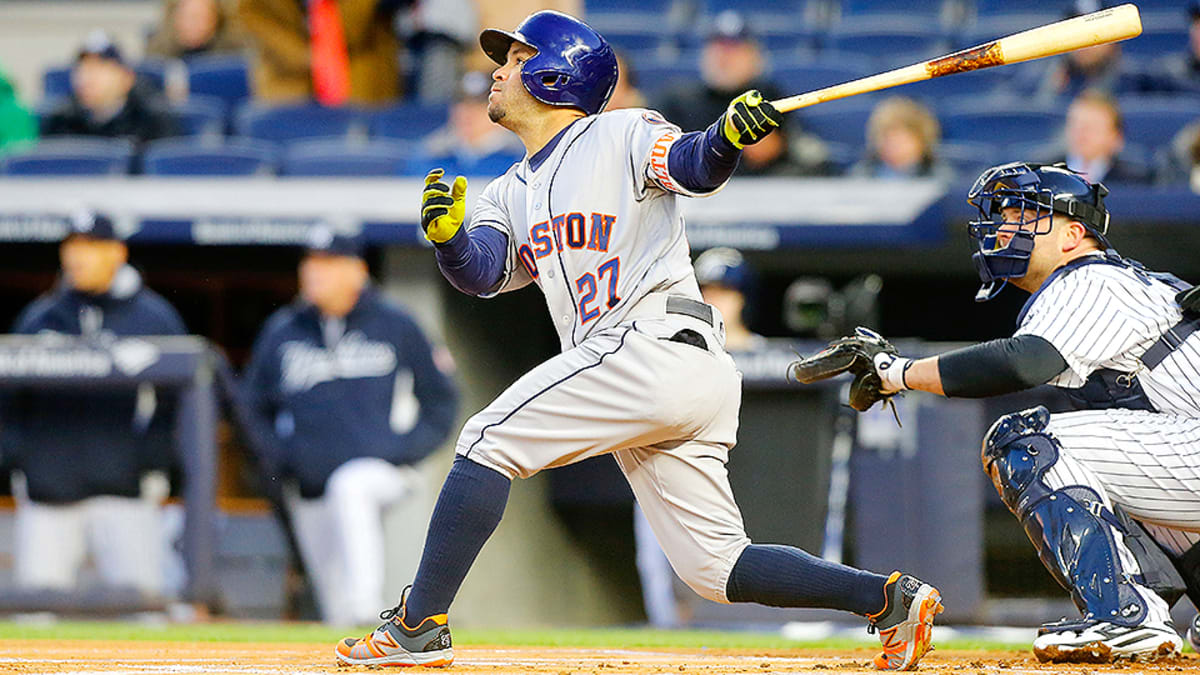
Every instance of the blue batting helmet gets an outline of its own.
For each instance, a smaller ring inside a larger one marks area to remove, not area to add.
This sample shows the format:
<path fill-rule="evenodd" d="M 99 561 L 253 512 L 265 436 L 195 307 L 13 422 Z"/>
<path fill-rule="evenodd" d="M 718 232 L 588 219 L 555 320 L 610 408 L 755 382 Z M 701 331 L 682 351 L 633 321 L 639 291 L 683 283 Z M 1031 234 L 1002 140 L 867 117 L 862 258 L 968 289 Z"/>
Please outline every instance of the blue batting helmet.
<path fill-rule="evenodd" d="M 738 250 L 725 247 L 718 247 L 706 251 L 697 258 L 693 266 L 699 285 L 703 286 L 715 284 L 727 287 L 738 291 L 745 295 L 752 295 L 756 281 L 756 274 Z"/>
<path fill-rule="evenodd" d="M 551 105 L 576 107 L 590 115 L 600 113 L 608 101 L 617 82 L 618 67 L 614 51 L 603 37 L 583 22 L 563 13 L 547 10 L 531 14 L 512 32 L 489 28 L 480 34 L 480 43 L 484 51 L 496 64 L 505 65 L 510 46 L 516 41 L 537 51 L 536 55 L 525 62 L 521 70 L 521 79 L 527 91 L 538 100 Z"/>
<path fill-rule="evenodd" d="M 968 232 L 978 248 L 972 257 L 983 284 L 976 296 L 976 301 L 982 302 L 994 298 L 1008 281 L 1026 275 L 1036 236 L 1048 234 L 1052 227 L 1052 213 L 1056 212 L 1082 224 L 1104 249 L 1110 248 L 1106 236 L 1110 217 L 1102 200 L 1109 190 L 1099 183 L 1091 183 L 1062 163 L 1051 165 L 1016 162 L 987 169 L 977 180 L 969 192 L 968 202 L 979 209 L 979 220 L 968 223 Z M 1010 208 L 1021 209 L 1017 220 L 1006 221 L 1003 211 Z M 1004 244 L 998 236 L 1002 229 L 1011 238 Z"/>

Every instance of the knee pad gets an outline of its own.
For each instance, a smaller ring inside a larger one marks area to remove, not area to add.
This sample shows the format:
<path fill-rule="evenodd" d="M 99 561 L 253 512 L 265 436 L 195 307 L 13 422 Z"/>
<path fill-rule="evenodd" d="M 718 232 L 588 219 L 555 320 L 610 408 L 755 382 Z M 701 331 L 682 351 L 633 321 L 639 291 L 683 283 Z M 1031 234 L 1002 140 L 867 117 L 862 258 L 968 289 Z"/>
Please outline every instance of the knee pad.
<path fill-rule="evenodd" d="M 1070 592 L 1073 600 L 1086 617 L 1123 625 L 1138 625 L 1145 620 L 1149 608 L 1131 584 L 1132 578 L 1121 566 L 1114 531 L 1125 533 L 1114 514 L 1105 507 L 1099 494 L 1090 487 L 1077 485 L 1052 490 L 1043 480 L 1046 473 L 1059 459 L 1062 444 L 1046 430 L 1050 417 L 1045 407 L 1039 407 L 1001 417 L 986 435 L 983 446 L 983 462 L 1004 502 L 1020 521 L 1045 566 L 1059 583 Z"/>

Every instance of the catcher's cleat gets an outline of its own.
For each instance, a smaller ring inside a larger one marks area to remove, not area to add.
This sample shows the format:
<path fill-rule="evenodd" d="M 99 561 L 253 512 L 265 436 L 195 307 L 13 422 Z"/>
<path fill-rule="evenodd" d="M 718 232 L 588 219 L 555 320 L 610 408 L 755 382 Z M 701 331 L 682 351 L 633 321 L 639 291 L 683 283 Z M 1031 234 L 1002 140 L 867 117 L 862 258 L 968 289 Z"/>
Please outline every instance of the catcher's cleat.
<path fill-rule="evenodd" d="M 1199 613 L 1193 617 L 1193 618 L 1187 632 L 1188 640 L 1193 650 L 1200 654 L 1200 613 Z"/>
<path fill-rule="evenodd" d="M 939 590 L 909 575 L 904 575 L 897 571 L 890 575 L 884 587 L 885 605 L 881 611 L 867 616 L 870 623 L 869 632 L 878 632 L 884 650 L 874 658 L 874 666 L 880 670 L 914 670 L 919 661 L 932 647 L 932 626 L 935 616 L 944 610 Z"/>
<path fill-rule="evenodd" d="M 1033 644 L 1034 655 L 1042 662 L 1067 663 L 1109 663 L 1125 659 L 1133 661 L 1150 661 L 1178 656 L 1182 645 L 1182 640 L 1170 622 L 1150 622 L 1136 626 L 1127 626 L 1091 619 L 1065 619 L 1042 625 Z"/>
<path fill-rule="evenodd" d="M 404 621 L 404 599 L 402 595 L 401 603 L 393 608 L 380 613 L 380 618 L 385 621 L 373 632 L 359 639 L 345 638 L 335 646 L 336 658 L 339 665 L 389 666 L 406 667 L 416 666 L 435 667 L 447 667 L 453 663 L 452 641 L 446 613 L 425 618 L 415 628 L 409 628 Z"/>

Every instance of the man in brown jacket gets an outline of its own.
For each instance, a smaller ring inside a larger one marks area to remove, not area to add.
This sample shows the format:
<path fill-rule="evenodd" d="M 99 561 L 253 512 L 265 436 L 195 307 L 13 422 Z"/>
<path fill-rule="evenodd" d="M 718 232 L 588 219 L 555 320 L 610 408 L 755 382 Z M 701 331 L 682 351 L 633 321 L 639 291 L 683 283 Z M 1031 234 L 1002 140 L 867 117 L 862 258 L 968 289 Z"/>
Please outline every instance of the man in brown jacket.
<path fill-rule="evenodd" d="M 378 0 L 239 0 L 239 14 L 255 50 L 253 89 L 258 100 L 273 103 L 302 102 L 314 98 L 313 53 L 310 37 L 310 13 L 319 2 L 335 3 L 348 59 L 349 94 L 346 102 L 357 104 L 381 104 L 396 100 L 400 94 L 397 56 L 399 45 L 392 28 L 395 3 Z"/>

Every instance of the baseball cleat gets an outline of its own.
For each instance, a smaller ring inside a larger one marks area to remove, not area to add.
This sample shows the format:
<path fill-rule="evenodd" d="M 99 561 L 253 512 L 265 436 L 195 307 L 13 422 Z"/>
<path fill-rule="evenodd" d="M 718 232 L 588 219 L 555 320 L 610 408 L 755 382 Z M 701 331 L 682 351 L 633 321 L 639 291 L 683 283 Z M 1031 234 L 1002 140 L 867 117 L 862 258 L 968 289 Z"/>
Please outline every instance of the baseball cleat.
<path fill-rule="evenodd" d="M 884 587 L 885 606 L 879 613 L 868 615 L 870 632 L 878 632 L 884 650 L 874 658 L 874 666 L 880 670 L 914 670 L 920 660 L 932 647 L 932 626 L 935 616 L 944 611 L 939 590 L 913 577 L 896 571 L 890 575 Z"/>
<path fill-rule="evenodd" d="M 1188 640 L 1193 650 L 1200 654 L 1200 612 L 1192 618 L 1187 634 Z"/>
<path fill-rule="evenodd" d="M 1111 663 L 1119 660 L 1150 661 L 1178 656 L 1183 642 L 1169 621 L 1150 623 L 1137 626 L 1126 626 L 1090 619 L 1063 620 L 1043 625 L 1033 643 L 1034 655 L 1042 662 L 1067 663 Z"/>
<path fill-rule="evenodd" d="M 372 667 L 447 667 L 453 663 L 452 641 L 446 613 L 425 618 L 414 628 L 409 628 L 404 621 L 403 597 L 399 606 L 381 613 L 380 618 L 385 621 L 376 630 L 360 639 L 345 638 L 336 645 L 335 651 L 338 665 L 360 665 Z"/>

